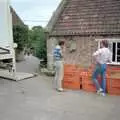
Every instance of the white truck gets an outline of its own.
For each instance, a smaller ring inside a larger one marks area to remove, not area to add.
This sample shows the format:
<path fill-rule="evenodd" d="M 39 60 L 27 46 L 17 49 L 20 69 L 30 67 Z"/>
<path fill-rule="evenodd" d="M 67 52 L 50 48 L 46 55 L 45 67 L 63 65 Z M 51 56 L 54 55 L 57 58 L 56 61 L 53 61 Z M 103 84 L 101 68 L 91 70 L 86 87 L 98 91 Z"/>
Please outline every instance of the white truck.
<path fill-rule="evenodd" d="M 15 62 L 15 58 L 14 45 L 12 31 L 12 16 L 10 10 L 10 4 L 9 2 L 11 1 L 7 0 L 0 0 L 0 64 L 1 62 L 0 66 L 1 68 L 6 65 L 7 65 L 7 66 L 10 72 L 11 71 L 14 75 L 15 70 L 16 72 Z"/>
<path fill-rule="evenodd" d="M 26 78 L 34 76 L 32 75 L 34 74 L 20 73 L 16 73 L 16 68 L 15 53 L 14 48 L 17 47 L 16 43 L 15 45 L 13 41 L 12 24 L 12 14 L 10 10 L 10 0 L 0 0 L 0 77 L 6 78 L 14 80 L 20 80 Z"/>

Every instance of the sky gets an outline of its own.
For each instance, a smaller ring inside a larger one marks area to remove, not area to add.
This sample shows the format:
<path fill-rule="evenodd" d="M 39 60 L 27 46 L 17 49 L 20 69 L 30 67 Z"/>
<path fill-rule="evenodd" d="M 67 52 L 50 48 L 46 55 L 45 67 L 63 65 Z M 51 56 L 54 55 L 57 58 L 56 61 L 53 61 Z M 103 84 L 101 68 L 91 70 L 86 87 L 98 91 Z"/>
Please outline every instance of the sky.
<path fill-rule="evenodd" d="M 26 24 L 30 26 L 28 27 L 37 26 L 35 25 L 40 25 L 44 27 L 46 26 L 51 17 L 53 13 L 56 9 L 61 1 L 62 0 L 11 0 L 11 4 L 13 8 L 14 8 L 16 12 L 24 22 Z"/>

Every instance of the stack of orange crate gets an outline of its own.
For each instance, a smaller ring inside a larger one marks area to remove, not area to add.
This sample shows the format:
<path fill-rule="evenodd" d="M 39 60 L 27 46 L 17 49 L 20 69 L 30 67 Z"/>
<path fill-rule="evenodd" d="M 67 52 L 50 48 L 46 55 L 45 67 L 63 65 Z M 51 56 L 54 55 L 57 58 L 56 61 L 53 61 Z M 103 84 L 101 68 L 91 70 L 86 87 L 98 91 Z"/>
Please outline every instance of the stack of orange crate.
<path fill-rule="evenodd" d="M 107 72 L 109 73 L 107 77 L 107 90 L 109 94 L 114 95 L 120 95 L 120 68 L 116 67 L 110 67 L 110 70 L 109 68 Z"/>
<path fill-rule="evenodd" d="M 96 90 L 95 85 L 93 83 L 92 79 L 92 75 L 94 67 L 93 66 L 86 70 L 81 69 L 76 65 L 64 65 L 64 75 L 63 88 L 74 90 L 79 90 L 81 87 L 82 85 L 82 89 L 88 92 L 95 92 Z M 120 95 L 120 68 L 110 67 L 108 67 L 107 72 L 107 90 L 109 94 L 116 95 Z M 99 82 L 101 82 L 101 78 L 99 77 L 98 76 Z"/>
<path fill-rule="evenodd" d="M 81 81 L 79 80 L 81 80 L 80 77 L 80 72 L 78 67 L 76 66 L 78 65 L 64 65 L 64 75 L 63 88 L 74 90 L 80 90 Z"/>
<path fill-rule="evenodd" d="M 82 86 L 83 90 L 87 91 L 88 92 L 96 92 L 96 88 L 93 82 L 92 77 L 93 72 L 94 68 L 94 65 L 91 65 L 87 70 L 82 73 Z M 101 83 L 101 79 L 99 75 L 98 78 L 99 83 Z"/>
<path fill-rule="evenodd" d="M 86 71 L 82 73 L 82 89 L 88 92 L 95 92 L 96 90 L 94 83 L 93 85 L 92 76 L 92 72 Z"/>

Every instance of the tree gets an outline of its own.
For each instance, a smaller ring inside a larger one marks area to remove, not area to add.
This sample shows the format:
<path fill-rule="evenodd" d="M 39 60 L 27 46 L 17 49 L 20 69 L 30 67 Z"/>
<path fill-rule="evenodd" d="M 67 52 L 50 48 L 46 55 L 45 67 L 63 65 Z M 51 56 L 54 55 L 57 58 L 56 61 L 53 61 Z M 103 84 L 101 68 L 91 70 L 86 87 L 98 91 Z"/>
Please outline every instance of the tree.
<path fill-rule="evenodd" d="M 13 38 L 15 43 L 17 43 L 18 47 L 16 48 L 20 51 L 22 51 L 27 44 L 28 42 L 28 27 L 23 25 L 14 25 L 13 28 Z"/>
<path fill-rule="evenodd" d="M 41 59 L 44 59 L 46 62 L 47 58 L 47 54 L 46 45 L 46 40 L 45 29 L 40 26 L 34 26 L 29 32 L 29 47 L 33 48 L 35 52 L 35 56 Z"/>

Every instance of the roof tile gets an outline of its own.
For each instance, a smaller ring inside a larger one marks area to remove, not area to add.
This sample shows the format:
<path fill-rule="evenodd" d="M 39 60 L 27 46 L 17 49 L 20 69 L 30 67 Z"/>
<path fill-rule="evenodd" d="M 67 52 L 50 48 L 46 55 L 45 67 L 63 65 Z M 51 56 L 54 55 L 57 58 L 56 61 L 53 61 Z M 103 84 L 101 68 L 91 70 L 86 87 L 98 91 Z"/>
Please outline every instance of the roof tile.
<path fill-rule="evenodd" d="M 65 4 L 64 9 L 63 11 L 58 18 L 58 19 L 53 29 L 52 34 L 60 35 L 60 34 L 64 35 L 65 34 L 73 34 L 77 33 L 77 34 L 98 33 L 107 34 L 111 33 L 116 34 L 120 34 L 120 0 L 66 0 L 68 1 L 66 5 Z"/>

